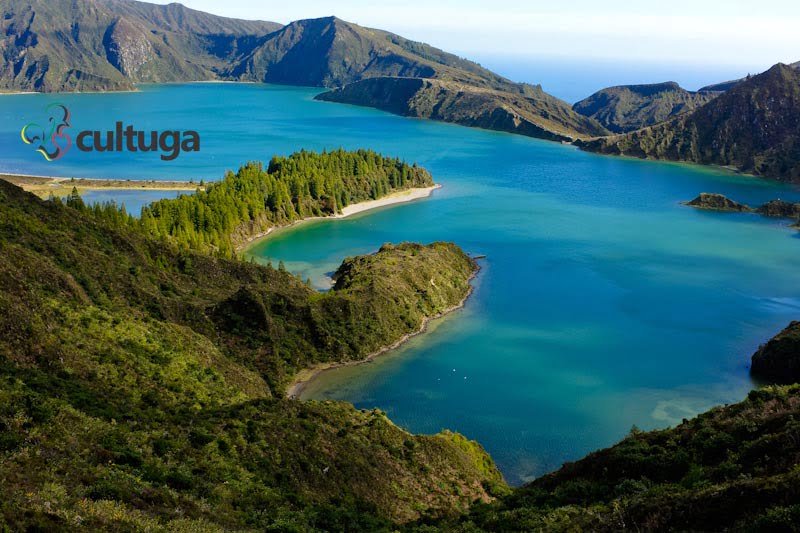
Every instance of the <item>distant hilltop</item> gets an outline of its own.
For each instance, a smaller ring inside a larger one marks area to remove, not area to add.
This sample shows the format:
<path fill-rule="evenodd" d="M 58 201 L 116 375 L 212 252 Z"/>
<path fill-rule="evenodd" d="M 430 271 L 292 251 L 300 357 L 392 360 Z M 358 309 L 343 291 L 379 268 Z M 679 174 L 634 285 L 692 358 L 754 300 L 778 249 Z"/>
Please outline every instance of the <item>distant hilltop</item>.
<path fill-rule="evenodd" d="M 272 22 L 231 19 L 191 10 L 179 4 L 156 5 L 128 0 L 110 0 L 101 3 L 90 0 L 12 0 L 3 3 L 2 12 L 6 38 L 0 43 L 3 65 L 0 74 L 0 90 L 49 92 L 132 90 L 137 83 L 219 80 L 247 81 L 336 88 L 374 78 L 425 80 L 447 90 L 464 87 L 469 95 L 479 95 L 480 106 L 472 98 L 463 109 L 460 97 L 448 104 L 449 112 L 433 118 L 540 137 L 570 140 L 598 136 L 608 132 L 595 121 L 579 115 L 566 103 L 546 93 L 538 86 L 513 82 L 473 62 L 424 44 L 382 30 L 366 28 L 332 17 L 297 21 L 285 26 Z M 406 114 L 420 117 L 425 106 L 411 106 L 403 99 L 394 103 Z M 365 97 L 350 103 L 384 108 L 359 89 L 352 91 Z M 439 100 L 450 96 L 425 92 L 419 98 Z M 394 97 L 398 96 L 393 81 L 383 81 Z M 333 93 L 326 99 L 337 100 L 339 93 Z"/>
<path fill-rule="evenodd" d="M 595 152 L 723 166 L 751 174 L 795 182 L 800 181 L 800 72 L 795 65 L 777 64 L 766 72 L 741 81 L 725 92 L 693 110 L 652 126 L 625 134 L 579 143 L 582 148 Z"/>

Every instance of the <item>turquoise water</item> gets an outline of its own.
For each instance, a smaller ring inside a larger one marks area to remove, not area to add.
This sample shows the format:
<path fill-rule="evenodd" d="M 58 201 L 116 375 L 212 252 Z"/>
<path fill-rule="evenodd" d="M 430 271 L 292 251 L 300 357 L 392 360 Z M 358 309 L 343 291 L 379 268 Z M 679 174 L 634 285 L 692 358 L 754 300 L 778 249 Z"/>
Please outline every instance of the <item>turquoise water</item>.
<path fill-rule="evenodd" d="M 0 171 L 66 175 L 167 179 L 212 179 L 241 162 L 304 148 L 367 147 L 424 164 L 444 187 L 428 199 L 340 220 L 308 223 L 280 232 L 251 250 L 260 259 L 284 260 L 288 267 L 326 289 L 327 275 L 348 255 L 374 252 L 383 242 L 452 240 L 472 254 L 485 254 L 475 293 L 464 309 L 438 322 L 431 332 L 371 364 L 330 372 L 308 389 L 310 397 L 344 399 L 364 408 L 379 407 L 410 431 L 430 433 L 449 427 L 482 442 L 511 482 L 520 483 L 622 438 L 634 424 L 642 428 L 666 427 L 713 405 L 741 399 L 752 386 L 747 376 L 749 356 L 758 345 L 800 314 L 799 239 L 783 222 L 749 215 L 700 212 L 679 205 L 702 191 L 720 192 L 753 205 L 777 197 L 800 200 L 798 189 L 703 168 L 590 155 L 556 143 L 393 116 L 373 110 L 313 101 L 314 89 L 244 85 L 195 84 L 145 88 L 140 94 L 0 97 Z M 165 164 L 150 154 L 69 154 L 56 163 L 47 163 L 18 140 L 20 124 L 51 100 L 64 101 L 73 111 L 76 128 L 105 127 L 119 117 L 140 127 L 197 129 L 203 137 L 202 151 Z"/>

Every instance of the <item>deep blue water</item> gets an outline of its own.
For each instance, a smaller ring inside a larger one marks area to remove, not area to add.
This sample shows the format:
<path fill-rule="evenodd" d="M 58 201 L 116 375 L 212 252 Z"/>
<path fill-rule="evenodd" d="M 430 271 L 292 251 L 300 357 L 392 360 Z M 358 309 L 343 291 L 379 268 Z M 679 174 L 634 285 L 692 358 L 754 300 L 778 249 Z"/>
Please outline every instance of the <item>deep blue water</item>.
<path fill-rule="evenodd" d="M 0 97 L 0 171 L 69 176 L 210 180 L 243 162 L 303 148 L 367 147 L 424 164 L 444 187 L 429 199 L 335 221 L 313 222 L 280 232 L 251 250 L 260 259 L 284 260 L 288 267 L 325 289 L 326 277 L 346 256 L 375 251 L 383 242 L 451 240 L 473 254 L 485 254 L 475 293 L 465 307 L 398 351 L 367 365 L 331 372 L 307 391 L 314 398 L 341 398 L 363 408 L 380 407 L 398 424 L 418 433 L 451 428 L 480 441 L 496 459 L 510 482 L 521 482 L 622 438 L 634 423 L 642 428 L 666 427 L 716 404 L 740 400 L 751 387 L 747 371 L 749 356 L 758 345 L 800 314 L 800 285 L 797 270 L 800 241 L 784 222 L 751 215 L 701 212 L 679 205 L 704 190 L 754 204 L 778 197 L 800 200 L 795 188 L 706 168 L 591 155 L 556 143 L 394 116 L 374 110 L 312 101 L 315 89 L 252 85 L 196 84 L 144 88 L 142 93 Z M 59 161 L 49 164 L 19 140 L 19 127 L 41 115 L 45 102 L 62 101 L 72 109 L 74 129 L 111 128 L 115 119 L 143 128 L 196 129 L 202 135 L 202 150 L 165 164 L 154 154 L 88 154 L 72 151 Z"/>

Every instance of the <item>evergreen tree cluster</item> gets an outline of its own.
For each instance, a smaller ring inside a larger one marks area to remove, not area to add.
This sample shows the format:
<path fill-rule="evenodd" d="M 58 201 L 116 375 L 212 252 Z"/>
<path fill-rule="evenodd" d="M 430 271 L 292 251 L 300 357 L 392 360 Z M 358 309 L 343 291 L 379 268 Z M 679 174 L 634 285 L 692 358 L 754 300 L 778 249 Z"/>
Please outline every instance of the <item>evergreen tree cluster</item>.
<path fill-rule="evenodd" d="M 71 193 L 64 199 L 58 196 L 51 196 L 49 201 L 59 204 L 63 204 L 86 214 L 91 214 L 98 221 L 112 227 L 132 226 L 136 225 L 137 221 L 135 217 L 131 216 L 127 211 L 124 204 L 120 205 L 113 201 L 92 203 L 87 205 L 83 200 L 77 188 L 73 187 Z"/>
<path fill-rule="evenodd" d="M 348 205 L 381 197 L 398 190 L 433 185 L 432 177 L 427 171 L 415 165 L 409 165 L 396 158 L 385 157 L 371 150 L 344 151 L 319 152 L 301 151 L 285 157 L 273 157 L 266 170 L 261 162 L 249 162 L 235 173 L 229 172 L 222 180 L 192 194 L 153 203 L 143 209 L 140 223 L 148 234 L 169 238 L 181 246 L 225 257 L 234 257 L 237 245 L 272 227 L 287 224 L 307 217 L 334 215 Z"/>

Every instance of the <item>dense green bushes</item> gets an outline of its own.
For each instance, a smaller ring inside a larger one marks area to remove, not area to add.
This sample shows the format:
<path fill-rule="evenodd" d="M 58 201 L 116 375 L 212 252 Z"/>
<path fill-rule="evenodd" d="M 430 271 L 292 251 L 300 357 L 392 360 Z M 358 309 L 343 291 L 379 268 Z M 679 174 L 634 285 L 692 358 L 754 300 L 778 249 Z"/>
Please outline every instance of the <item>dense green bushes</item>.
<path fill-rule="evenodd" d="M 415 437 L 395 426 L 379 411 L 361 412 L 345 404 L 284 400 L 283 388 L 297 370 L 321 361 L 361 358 L 417 329 L 423 319 L 459 302 L 467 294 L 475 263 L 452 244 L 386 246 L 372 258 L 350 260 L 338 289 L 320 295 L 285 271 L 196 253 L 145 235 L 137 224 L 110 216 L 113 208 L 86 208 L 75 197 L 65 202 L 44 202 L 0 181 L 0 530 L 70 530 L 74 529 L 219 531 L 224 528 L 285 531 L 390 529 L 398 521 L 463 511 L 474 499 L 485 499 L 505 485 L 481 446 L 449 434 Z"/>
<path fill-rule="evenodd" d="M 475 506 L 469 516 L 450 522 L 436 522 L 437 527 L 452 531 L 533 531 L 537 530 L 558 531 L 678 530 L 709 531 L 797 531 L 800 505 L 800 424 L 797 420 L 800 409 L 800 385 L 788 387 L 770 387 L 754 391 L 742 403 L 714 409 L 672 429 L 650 432 L 634 431 L 616 446 L 596 452 L 577 462 L 565 464 L 559 471 L 543 477 L 494 504 Z"/>

